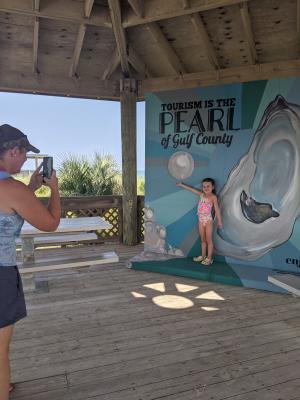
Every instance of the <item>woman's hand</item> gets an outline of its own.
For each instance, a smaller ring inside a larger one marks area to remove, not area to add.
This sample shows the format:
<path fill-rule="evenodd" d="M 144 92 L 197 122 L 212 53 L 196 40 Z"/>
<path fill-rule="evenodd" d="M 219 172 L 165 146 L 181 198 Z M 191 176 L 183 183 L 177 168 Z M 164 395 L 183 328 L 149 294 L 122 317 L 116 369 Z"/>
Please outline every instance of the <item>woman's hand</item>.
<path fill-rule="evenodd" d="M 217 225 L 220 230 L 223 229 L 223 225 L 222 222 L 218 222 L 218 224 Z"/>
<path fill-rule="evenodd" d="M 183 187 L 183 183 L 181 182 L 176 182 L 176 186 L 181 187 Z"/>
<path fill-rule="evenodd" d="M 35 170 L 30 179 L 28 186 L 30 189 L 30 190 L 34 192 L 40 188 L 43 184 L 43 177 L 41 172 L 42 164 L 42 162 L 36 170 Z"/>
<path fill-rule="evenodd" d="M 58 180 L 56 176 L 56 170 L 53 169 L 52 174 L 50 179 L 49 179 L 45 177 L 44 178 L 43 177 L 45 186 L 51 187 L 50 188 L 51 190 L 58 191 Z"/>

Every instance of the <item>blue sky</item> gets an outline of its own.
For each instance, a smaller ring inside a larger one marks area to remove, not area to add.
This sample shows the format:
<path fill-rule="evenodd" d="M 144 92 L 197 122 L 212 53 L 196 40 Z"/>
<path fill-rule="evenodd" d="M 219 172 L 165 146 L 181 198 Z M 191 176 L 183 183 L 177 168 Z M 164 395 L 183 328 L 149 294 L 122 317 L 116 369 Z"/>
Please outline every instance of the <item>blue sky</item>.
<path fill-rule="evenodd" d="M 119 102 L 46 96 L 9 93 L 0 93 L 0 124 L 8 123 L 23 131 L 28 137 L 31 143 L 40 149 L 42 154 L 53 155 L 56 168 L 61 158 L 70 153 L 75 154 L 92 156 L 95 151 L 105 154 L 112 154 L 120 167 L 122 158 L 121 151 L 120 108 Z M 137 170 L 144 170 L 145 138 L 145 103 L 140 101 L 137 105 Z M 33 168 L 33 162 L 27 162 L 24 168 Z"/>

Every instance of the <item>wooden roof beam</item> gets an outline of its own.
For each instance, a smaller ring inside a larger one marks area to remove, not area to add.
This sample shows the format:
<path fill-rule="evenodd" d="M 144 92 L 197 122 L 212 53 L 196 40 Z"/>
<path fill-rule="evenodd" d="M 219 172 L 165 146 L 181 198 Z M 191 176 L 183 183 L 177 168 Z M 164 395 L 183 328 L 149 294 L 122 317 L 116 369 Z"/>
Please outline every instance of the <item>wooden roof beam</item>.
<path fill-rule="evenodd" d="M 203 86 L 217 85 L 221 84 L 239 82 L 251 81 L 256 80 L 271 79 L 277 77 L 290 77 L 299 75 L 300 65 L 300 59 L 292 59 L 294 60 L 280 61 L 269 63 L 222 69 L 215 71 L 209 71 L 185 74 L 180 77 L 170 77 L 146 79 L 139 82 L 139 93 L 141 98 L 148 92 L 155 92 L 191 88 Z"/>
<path fill-rule="evenodd" d="M 90 18 L 92 10 L 93 4 L 94 4 L 94 0 L 85 0 L 84 5 L 84 17 L 86 18 Z"/>
<path fill-rule="evenodd" d="M 138 17 L 143 18 L 143 5 L 142 0 L 128 0 L 128 2 L 135 13 Z"/>
<path fill-rule="evenodd" d="M 33 0 L 33 10 L 35 11 L 39 11 L 40 9 L 40 0 Z"/>
<path fill-rule="evenodd" d="M 129 52 L 128 57 L 129 61 L 132 66 L 141 76 L 149 78 L 153 76 L 151 72 L 148 68 L 147 66 L 141 58 L 133 48 L 132 46 L 129 46 Z"/>
<path fill-rule="evenodd" d="M 119 81 L 105 81 L 90 79 L 83 77 L 79 80 L 70 79 L 51 75 L 40 74 L 39 76 L 35 75 L 30 72 L 24 72 L 17 73 L 13 71 L 2 70 L 0 65 L 0 72 L 1 76 L 0 85 L 0 91 L 4 91 L 22 93 L 30 93 L 45 94 L 49 95 L 98 99 L 116 100 L 120 99 Z"/>
<path fill-rule="evenodd" d="M 87 27 L 83 24 L 81 24 L 78 31 L 77 37 L 73 54 L 70 68 L 69 72 L 69 76 L 72 77 L 77 76 L 76 72 L 78 65 L 83 44 L 86 31 Z"/>
<path fill-rule="evenodd" d="M 156 43 L 162 50 L 162 55 L 165 56 L 170 66 L 177 76 L 186 72 L 185 68 L 182 64 L 174 50 L 164 35 L 158 24 L 153 22 L 146 25 L 146 27 L 150 33 L 153 39 Z"/>
<path fill-rule="evenodd" d="M 35 16 L 34 21 L 33 42 L 33 46 L 32 65 L 32 69 L 33 73 L 39 73 L 38 66 L 38 51 L 39 33 L 39 23 L 40 25 L 39 18 Z"/>
<path fill-rule="evenodd" d="M 153 76 L 152 74 L 144 62 L 141 58 L 136 52 L 131 45 L 130 47 L 129 45 L 128 54 L 128 60 L 129 62 L 136 71 L 142 76 L 149 78 Z M 110 60 L 110 61 L 103 74 L 102 76 L 102 80 L 109 79 L 120 63 L 120 59 L 119 54 L 117 48 L 116 48 Z"/>
<path fill-rule="evenodd" d="M 213 69 L 219 69 L 220 67 L 217 57 L 216 53 L 210 40 L 208 35 L 201 17 L 199 13 L 195 13 L 190 16 L 191 21 L 195 29 L 196 34 L 198 35 L 201 41 L 204 45 L 207 56 L 210 63 Z"/>
<path fill-rule="evenodd" d="M 32 65 L 32 69 L 33 73 L 39 73 L 38 66 L 38 51 L 39 31 L 39 18 L 34 16 L 33 42 Z M 40 0 L 33 0 L 32 4 L 32 8 L 34 12 L 39 12 L 40 8 Z"/>
<path fill-rule="evenodd" d="M 123 27 L 125 28 L 142 24 L 169 19 L 173 18 L 205 11 L 215 9 L 221 7 L 225 7 L 240 4 L 252 0 L 215 0 L 203 1 L 198 5 L 194 5 L 189 2 L 185 1 L 180 2 L 172 0 L 164 0 L 160 2 L 161 4 L 158 10 L 157 2 L 149 2 L 145 3 L 143 18 L 139 16 L 134 12 L 129 12 L 127 16 L 123 18 Z M 183 3 L 191 5 L 189 7 L 185 8 Z"/>
<path fill-rule="evenodd" d="M 109 12 L 106 12 L 105 8 L 100 12 L 88 18 L 83 17 L 82 2 L 70 0 L 58 1 L 49 1 L 42 3 L 42 8 L 38 10 L 33 7 L 41 1 L 33 0 L 33 2 L 21 0 L 0 0 L 0 12 L 43 18 L 47 19 L 79 24 L 83 23 L 89 25 L 108 28 L 112 28 Z"/>
<path fill-rule="evenodd" d="M 253 33 L 250 17 L 247 3 L 244 3 L 240 5 L 240 11 L 242 22 L 243 27 L 245 35 L 249 48 L 251 60 L 252 64 L 256 64 L 258 61 L 258 56 L 256 51 Z"/>
<path fill-rule="evenodd" d="M 300 0 L 297 0 L 297 46 L 297 55 L 300 56 Z"/>
<path fill-rule="evenodd" d="M 189 0 L 182 0 L 182 5 L 184 9 L 188 9 L 190 7 Z"/>
<path fill-rule="evenodd" d="M 116 47 L 110 59 L 110 61 L 102 75 L 102 79 L 104 80 L 109 79 L 120 63 L 120 58 L 118 50 L 118 48 Z"/>
<path fill-rule="evenodd" d="M 122 26 L 120 0 L 108 0 L 110 11 L 112 24 L 117 47 L 119 53 L 122 70 L 125 76 L 129 76 L 130 71 L 129 66 L 127 51 L 127 44 L 125 32 Z"/>
<path fill-rule="evenodd" d="M 75 45 L 69 72 L 69 76 L 72 77 L 77 77 L 76 73 L 83 45 L 84 39 L 86 33 L 87 27 L 85 24 L 80 24 Z M 84 17 L 88 19 L 90 17 L 94 1 L 95 0 L 85 0 L 84 5 Z"/>

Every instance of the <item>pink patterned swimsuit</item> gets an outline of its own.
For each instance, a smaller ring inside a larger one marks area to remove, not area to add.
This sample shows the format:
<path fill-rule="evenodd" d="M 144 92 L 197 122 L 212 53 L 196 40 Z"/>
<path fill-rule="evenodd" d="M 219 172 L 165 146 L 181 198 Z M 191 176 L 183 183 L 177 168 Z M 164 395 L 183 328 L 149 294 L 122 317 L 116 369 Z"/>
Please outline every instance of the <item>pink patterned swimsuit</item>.
<path fill-rule="evenodd" d="M 200 223 L 201 224 L 205 226 L 207 223 L 213 220 L 211 212 L 212 212 L 213 203 L 208 201 L 206 201 L 204 200 L 202 195 L 200 195 L 200 199 L 199 199 L 197 211 L 198 219 Z"/>

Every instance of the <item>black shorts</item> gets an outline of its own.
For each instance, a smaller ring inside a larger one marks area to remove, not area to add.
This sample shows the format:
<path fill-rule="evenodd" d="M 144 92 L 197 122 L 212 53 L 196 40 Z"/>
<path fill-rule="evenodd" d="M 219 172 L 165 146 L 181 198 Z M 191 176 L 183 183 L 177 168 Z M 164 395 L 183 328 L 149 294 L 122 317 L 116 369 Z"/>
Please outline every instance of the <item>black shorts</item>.
<path fill-rule="evenodd" d="M 6 267 L 0 267 L 0 328 L 6 327 L 15 323 L 27 315 L 24 295 L 22 283 L 20 275 L 17 266 L 8 266 Z"/>

